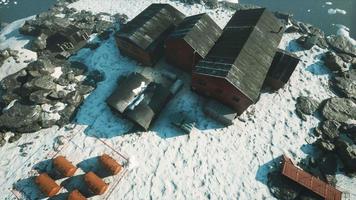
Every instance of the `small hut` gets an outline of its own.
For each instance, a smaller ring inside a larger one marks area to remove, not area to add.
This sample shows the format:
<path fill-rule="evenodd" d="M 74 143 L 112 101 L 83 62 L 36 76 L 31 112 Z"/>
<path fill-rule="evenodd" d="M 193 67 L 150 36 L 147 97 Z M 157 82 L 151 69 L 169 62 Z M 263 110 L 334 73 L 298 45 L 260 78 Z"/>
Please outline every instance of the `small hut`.
<path fill-rule="evenodd" d="M 86 45 L 86 42 L 89 38 L 89 34 L 88 32 L 73 25 L 69 25 L 69 26 L 62 30 L 49 36 L 47 39 L 47 49 L 51 50 L 53 52 L 61 52 L 65 51 L 73 53 Z"/>
<path fill-rule="evenodd" d="M 141 74 L 137 73 L 133 73 L 129 75 L 120 79 L 118 86 L 112 94 L 107 100 L 107 104 L 116 112 L 121 114 L 145 130 L 147 130 L 150 126 L 153 121 L 168 102 L 172 97 L 177 90 L 174 90 L 175 84 L 170 82 L 165 83 L 161 82 L 154 82 L 148 79 Z"/>
<path fill-rule="evenodd" d="M 283 87 L 289 80 L 300 60 L 298 57 L 291 53 L 284 50 L 279 49 L 276 53 L 273 60 L 265 81 L 265 85 L 270 87 L 275 90 L 277 90 Z"/>
<path fill-rule="evenodd" d="M 210 18 L 208 14 L 200 14 L 188 17 L 187 17 L 180 23 L 173 33 L 172 32 L 166 41 L 165 46 L 165 54 L 166 58 L 169 63 L 182 69 L 191 72 L 193 68 L 201 59 L 205 57 L 218 39 L 222 32 L 221 28 Z"/>
<path fill-rule="evenodd" d="M 116 42 L 121 54 L 129 56 L 135 59 L 144 65 L 153 66 L 163 54 L 164 50 L 164 42 L 167 37 L 184 18 L 183 14 L 169 4 L 152 4 L 133 19 L 122 27 L 116 34 Z"/>
<path fill-rule="evenodd" d="M 283 33 L 283 26 L 275 16 L 264 8 L 259 9 L 254 9 L 237 11 L 230 20 L 224 29 L 222 34 L 214 46 L 205 58 L 199 62 L 193 70 L 192 77 L 192 89 L 197 92 L 216 99 L 234 109 L 239 115 L 250 105 L 256 102 L 259 98 L 261 89 Z"/>

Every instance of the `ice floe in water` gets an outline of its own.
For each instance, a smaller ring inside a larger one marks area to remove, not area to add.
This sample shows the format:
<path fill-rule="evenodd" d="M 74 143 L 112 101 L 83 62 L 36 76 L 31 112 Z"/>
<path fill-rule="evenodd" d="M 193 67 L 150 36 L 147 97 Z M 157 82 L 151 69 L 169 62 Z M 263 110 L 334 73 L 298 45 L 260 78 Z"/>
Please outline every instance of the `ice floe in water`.
<path fill-rule="evenodd" d="M 328 10 L 328 14 L 333 15 L 337 14 L 341 14 L 345 15 L 348 13 L 346 11 L 338 8 L 335 9 L 331 8 L 329 9 Z"/>

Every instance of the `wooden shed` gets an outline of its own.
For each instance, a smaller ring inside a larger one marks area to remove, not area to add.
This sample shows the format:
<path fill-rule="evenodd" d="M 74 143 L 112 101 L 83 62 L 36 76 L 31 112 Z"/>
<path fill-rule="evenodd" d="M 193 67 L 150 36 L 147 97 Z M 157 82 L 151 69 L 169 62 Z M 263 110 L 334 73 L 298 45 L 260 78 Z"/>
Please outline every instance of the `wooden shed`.
<path fill-rule="evenodd" d="M 143 65 L 153 66 L 164 53 L 164 41 L 174 29 L 184 18 L 184 14 L 168 4 L 152 4 L 133 19 L 123 26 L 116 34 L 116 42 L 121 54 L 129 56 L 135 59 Z"/>
<path fill-rule="evenodd" d="M 69 26 L 62 30 L 61 30 L 54 34 L 49 36 L 47 39 L 47 49 L 48 49 L 54 52 L 59 52 L 66 51 L 72 53 L 73 53 L 80 49 L 86 45 L 86 41 L 90 38 L 89 37 L 90 32 L 87 31 L 79 28 L 78 27 L 73 25 L 69 25 Z"/>
<path fill-rule="evenodd" d="M 205 57 L 213 46 L 220 36 L 222 32 L 221 28 L 209 17 L 209 14 L 202 14 L 186 17 L 178 26 L 173 33 L 172 32 L 166 41 L 165 46 L 165 54 L 166 58 L 169 63 L 182 69 L 191 72 L 193 68 L 201 59 Z"/>
<path fill-rule="evenodd" d="M 284 50 L 278 49 L 278 50 L 275 55 L 265 81 L 265 85 L 271 87 L 272 89 L 277 90 L 283 87 L 289 80 L 296 67 L 299 63 L 300 59 L 298 57 L 291 53 Z"/>
<path fill-rule="evenodd" d="M 283 163 L 282 174 L 288 178 L 309 190 L 322 197 L 326 200 L 341 200 L 342 198 L 342 192 L 338 190 L 332 186 L 317 178 L 299 168 L 294 165 L 292 161 L 288 157 L 284 156 L 283 161 Z"/>
<path fill-rule="evenodd" d="M 221 36 L 206 57 L 197 64 L 192 73 L 192 89 L 197 92 L 214 98 L 236 110 L 239 115 L 250 105 L 256 102 L 259 98 L 261 89 L 283 33 L 283 26 L 275 16 L 264 8 L 258 9 L 242 10 L 236 12 L 225 27 Z"/>

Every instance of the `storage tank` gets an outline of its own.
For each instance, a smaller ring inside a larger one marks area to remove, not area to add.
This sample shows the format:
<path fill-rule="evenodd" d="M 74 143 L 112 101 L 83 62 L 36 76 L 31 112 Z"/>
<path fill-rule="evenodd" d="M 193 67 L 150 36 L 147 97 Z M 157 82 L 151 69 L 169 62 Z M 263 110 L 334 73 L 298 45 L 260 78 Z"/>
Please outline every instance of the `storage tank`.
<path fill-rule="evenodd" d="M 87 199 L 84 195 L 80 193 L 80 191 L 76 189 L 77 190 L 74 190 L 71 192 L 70 193 L 67 200 L 87 200 Z"/>
<path fill-rule="evenodd" d="M 57 156 L 57 157 L 53 159 L 53 164 L 56 169 L 63 175 L 67 177 L 70 177 L 74 175 L 77 169 L 74 165 L 63 156 Z"/>
<path fill-rule="evenodd" d="M 108 184 L 107 184 L 99 177 L 94 173 L 92 172 L 87 172 L 89 173 L 85 174 L 84 179 L 87 184 L 89 188 L 94 194 L 99 195 L 104 194 L 108 188 Z"/>
<path fill-rule="evenodd" d="M 121 171 L 122 167 L 117 161 L 107 154 L 104 154 L 100 156 L 100 161 L 106 170 L 108 170 L 112 175 L 116 175 L 117 174 Z"/>
<path fill-rule="evenodd" d="M 50 177 L 49 177 L 47 173 L 43 173 L 36 177 L 35 182 L 39 187 L 42 193 L 49 197 L 52 197 L 56 195 L 60 190 L 61 189 L 59 185 Z"/>

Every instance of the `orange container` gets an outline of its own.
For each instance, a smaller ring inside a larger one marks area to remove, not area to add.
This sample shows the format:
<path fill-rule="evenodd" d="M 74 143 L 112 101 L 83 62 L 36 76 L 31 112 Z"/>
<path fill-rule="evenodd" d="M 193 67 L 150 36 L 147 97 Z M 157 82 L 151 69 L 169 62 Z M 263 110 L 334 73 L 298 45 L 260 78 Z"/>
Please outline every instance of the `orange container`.
<path fill-rule="evenodd" d="M 78 190 L 73 190 L 69 195 L 67 200 L 87 200 L 87 198 L 82 195 Z"/>
<path fill-rule="evenodd" d="M 108 188 L 108 184 L 107 184 L 99 177 L 94 173 L 92 172 L 87 172 L 89 173 L 85 174 L 84 179 L 87 184 L 89 188 L 94 194 L 99 195 L 104 194 Z"/>
<path fill-rule="evenodd" d="M 74 165 L 63 156 L 59 156 L 53 159 L 53 164 L 56 169 L 63 175 L 67 177 L 70 177 L 74 175 L 77 169 Z"/>
<path fill-rule="evenodd" d="M 121 171 L 122 167 L 117 161 L 110 156 L 106 154 L 104 154 L 100 156 L 100 161 L 106 170 L 107 168 L 108 172 L 109 170 L 111 174 L 115 175 L 119 173 Z"/>
<path fill-rule="evenodd" d="M 51 197 L 55 196 L 59 191 L 60 190 L 60 186 L 50 177 L 49 177 L 47 173 L 43 173 L 36 177 L 35 182 L 39 187 L 42 193 L 44 193 L 46 196 Z"/>

